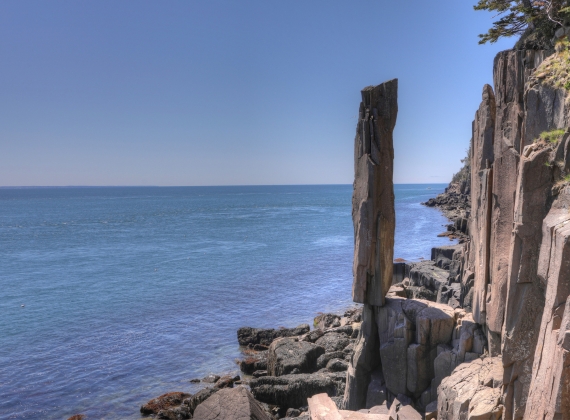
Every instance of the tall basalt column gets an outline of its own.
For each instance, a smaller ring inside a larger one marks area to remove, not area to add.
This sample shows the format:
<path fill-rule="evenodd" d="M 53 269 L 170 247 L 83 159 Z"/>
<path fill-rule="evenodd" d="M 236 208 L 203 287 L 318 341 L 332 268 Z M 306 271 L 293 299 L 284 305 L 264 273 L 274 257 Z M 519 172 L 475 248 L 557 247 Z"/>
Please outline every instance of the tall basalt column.
<path fill-rule="evenodd" d="M 486 294 L 489 278 L 490 241 L 491 231 L 491 212 L 493 173 L 492 166 L 494 158 L 493 147 L 496 107 L 494 94 L 491 86 L 485 85 L 483 89 L 482 102 L 476 114 L 473 124 L 473 129 L 471 167 L 471 192 L 472 214 L 470 231 L 472 238 L 471 250 L 474 254 L 474 291 L 472 308 L 474 320 L 481 324 L 486 324 Z"/>
<path fill-rule="evenodd" d="M 536 419 L 553 420 L 570 418 L 570 301 L 568 297 L 570 293 L 570 213 L 568 209 L 570 202 L 570 192 L 567 190 L 550 211 L 542 225 L 542 241 L 538 263 L 538 278 L 546 287 L 545 305 L 533 364 L 531 385 L 524 418 L 529 420 Z"/>
<path fill-rule="evenodd" d="M 344 400 L 344 405 L 347 409 L 356 410 L 364 407 L 372 371 L 380 366 L 380 353 L 377 327 L 374 315 L 376 306 L 383 306 L 393 278 L 393 254 L 395 223 L 393 180 L 393 132 L 397 116 L 397 91 L 398 83 L 396 79 L 375 86 L 366 87 L 361 92 L 362 96 L 355 140 L 355 176 L 352 206 L 355 240 L 352 295 L 355 302 L 364 303 L 363 320 L 355 350 L 349 365 Z"/>
<path fill-rule="evenodd" d="M 521 141 L 521 130 L 523 114 L 524 70 L 522 53 L 518 51 L 503 51 L 496 56 L 494 66 L 494 75 L 496 110 L 495 129 L 493 151 L 494 157 L 492 190 L 493 198 L 491 217 L 490 262 L 489 283 L 486 294 L 486 322 L 488 331 L 489 349 L 492 357 L 500 353 L 500 337 L 503 325 L 507 293 L 509 260 L 510 256 L 509 247 L 513 226 L 515 193 L 517 182 L 517 171 L 519 160 L 519 149 Z"/>
<path fill-rule="evenodd" d="M 393 254 L 395 223 L 393 180 L 393 131 L 396 121 L 398 108 L 397 101 L 397 91 L 398 83 L 396 79 L 375 86 L 366 87 L 361 91 L 362 97 L 355 141 L 355 176 L 352 203 L 352 212 L 355 235 L 355 249 L 353 271 L 354 276 L 352 294 L 354 302 L 383 306 L 385 296 L 391 285 L 393 273 Z"/>
<path fill-rule="evenodd" d="M 531 380 L 531 372 L 544 306 L 544 285 L 537 274 L 542 232 L 542 222 L 548 211 L 548 204 L 551 198 L 552 178 L 552 168 L 550 162 L 551 149 L 547 146 L 536 144 L 527 147 L 521 159 L 517 186 L 514 219 L 514 227 L 510 243 L 509 278 L 501 352 L 505 374 L 504 383 L 506 392 L 505 401 L 505 419 L 518 419 L 523 417 Z"/>

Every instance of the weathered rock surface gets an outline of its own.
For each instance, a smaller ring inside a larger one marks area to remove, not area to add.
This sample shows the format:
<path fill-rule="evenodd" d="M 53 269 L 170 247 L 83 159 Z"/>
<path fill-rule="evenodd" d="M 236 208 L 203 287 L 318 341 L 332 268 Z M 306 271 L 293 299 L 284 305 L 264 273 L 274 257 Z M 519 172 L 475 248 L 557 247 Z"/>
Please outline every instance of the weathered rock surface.
<path fill-rule="evenodd" d="M 454 311 L 447 306 L 421 300 L 387 299 L 385 307 L 377 308 L 376 321 L 378 327 L 382 368 L 387 389 L 394 395 L 411 393 L 417 397 L 429 387 L 434 375 L 433 364 L 437 355 L 437 346 L 451 342 L 455 319 Z"/>
<path fill-rule="evenodd" d="M 380 364 L 379 343 L 378 330 L 375 318 L 374 309 L 371 305 L 364 305 L 362 316 L 363 320 L 359 331 L 359 335 L 348 367 L 346 379 L 346 388 L 344 396 L 344 408 L 350 410 L 357 410 L 365 407 L 366 404 L 367 392 L 372 373 Z"/>
<path fill-rule="evenodd" d="M 393 274 L 393 253 L 395 222 L 393 182 L 393 132 L 396 122 L 398 108 L 397 101 L 398 81 L 395 79 L 376 86 L 371 86 L 363 89 L 355 142 L 355 175 L 352 212 L 355 236 L 355 255 L 353 269 L 354 278 L 352 291 L 353 301 L 381 306 L 392 282 Z"/>
<path fill-rule="evenodd" d="M 241 346 L 245 346 L 259 344 L 266 346 L 269 346 L 276 338 L 283 337 L 299 336 L 310 331 L 310 326 L 307 324 L 303 324 L 293 328 L 271 329 L 264 329 L 245 327 L 240 328 L 237 333 L 238 341 Z"/>
<path fill-rule="evenodd" d="M 248 357 L 240 361 L 239 366 L 240 364 L 240 370 L 244 373 L 250 375 L 255 371 L 263 370 L 267 370 L 267 352 L 262 352 L 264 353 L 259 353 Z"/>
<path fill-rule="evenodd" d="M 505 416 L 513 412 L 514 417 L 523 417 L 531 380 L 531 371 L 544 305 L 544 285 L 537 276 L 538 261 L 542 232 L 542 222 L 548 211 L 547 204 L 550 199 L 552 183 L 552 168 L 545 165 L 548 161 L 551 150 L 538 144 L 533 144 L 525 148 L 526 153 L 521 156 L 515 206 L 513 234 L 511 240 L 508 276 L 507 301 L 502 336 L 501 352 L 504 365 L 511 378 L 507 386 L 507 395 L 513 395 L 505 400 Z"/>
<path fill-rule="evenodd" d="M 546 284 L 546 298 L 532 370 L 532 377 L 526 411 L 526 418 L 554 419 L 570 417 L 570 361 L 568 356 L 570 351 L 570 301 L 568 297 L 570 293 L 570 215 L 568 203 L 557 203 L 550 211 L 543 223 L 542 232 L 542 241 L 538 265 L 538 276 L 541 282 Z"/>
<path fill-rule="evenodd" d="M 340 420 L 344 419 L 351 420 L 399 420 L 395 417 L 393 417 L 386 413 L 372 413 L 367 410 L 355 411 L 339 410 L 336 405 L 327 394 L 317 394 L 308 400 L 310 416 L 311 420 Z M 408 417 L 401 417 L 402 420 L 406 419 Z M 411 417 L 410 416 L 409 420 L 416 419 Z M 421 419 L 420 415 L 417 419 Z"/>
<path fill-rule="evenodd" d="M 437 266 L 435 261 L 420 261 L 422 262 L 410 263 L 406 269 L 406 273 L 410 283 L 406 290 L 407 297 L 411 299 L 423 299 L 436 302 L 440 296 L 442 287 L 448 283 L 449 277 L 449 271 Z M 440 262 L 442 262 L 441 255 Z"/>
<path fill-rule="evenodd" d="M 324 348 L 327 353 L 330 352 L 342 351 L 350 343 L 350 339 L 344 334 L 333 332 L 331 332 L 324 335 L 315 342 L 316 345 Z"/>
<path fill-rule="evenodd" d="M 449 377 L 445 378 L 438 389 L 437 408 L 437 419 L 442 420 L 480 419 L 497 420 L 502 419 L 503 407 L 501 403 L 501 389 L 503 373 L 502 368 L 502 362 L 499 357 L 494 358 L 478 359 L 469 363 L 464 363 L 458 366 Z"/>
<path fill-rule="evenodd" d="M 325 393 L 330 396 L 343 395 L 347 375 L 343 372 L 334 373 L 328 372 L 319 372 L 311 374 L 298 374 L 286 375 L 278 377 L 270 376 L 254 379 L 250 381 L 250 387 L 253 394 L 257 400 L 268 404 L 272 404 L 287 408 L 297 408 L 305 406 L 308 398 L 320 393 Z"/>
<path fill-rule="evenodd" d="M 315 328 L 320 329 L 324 329 L 341 326 L 341 318 L 338 314 L 327 313 L 321 314 L 314 318 L 314 324 Z"/>
<path fill-rule="evenodd" d="M 142 415 L 158 414 L 162 411 L 171 409 L 177 406 L 181 405 L 183 400 L 189 397 L 192 397 L 191 394 L 180 392 L 172 392 L 170 393 L 164 394 L 147 402 L 147 403 L 141 406 L 140 411 Z"/>
<path fill-rule="evenodd" d="M 486 324 L 486 293 L 489 280 L 491 222 L 490 216 L 492 201 L 493 170 L 492 166 L 494 159 L 493 148 L 496 108 L 495 97 L 491 86 L 485 85 L 483 89 L 482 102 L 477 112 L 473 124 L 471 175 L 471 190 L 472 214 L 471 221 L 472 225 L 470 229 L 471 241 L 470 245 L 474 260 L 474 277 L 472 310 L 474 319 L 481 324 Z"/>
<path fill-rule="evenodd" d="M 267 368 L 268 374 L 272 376 L 279 376 L 291 373 L 310 373 L 316 371 L 317 367 L 317 359 L 326 352 L 324 347 L 308 342 L 300 341 L 296 338 L 285 337 L 276 340 L 269 346 Z M 344 339 L 349 340 L 343 336 Z"/>
<path fill-rule="evenodd" d="M 221 390 L 210 397 L 197 407 L 194 413 L 194 420 L 244 420 L 248 419 L 255 420 L 272 420 L 269 416 L 246 388 L 241 386 L 234 388 Z"/>
<path fill-rule="evenodd" d="M 212 388 L 208 387 L 201 390 L 192 396 L 183 400 L 183 405 L 187 406 L 190 413 L 194 412 L 197 406 L 214 394 L 220 390 L 217 388 Z"/>

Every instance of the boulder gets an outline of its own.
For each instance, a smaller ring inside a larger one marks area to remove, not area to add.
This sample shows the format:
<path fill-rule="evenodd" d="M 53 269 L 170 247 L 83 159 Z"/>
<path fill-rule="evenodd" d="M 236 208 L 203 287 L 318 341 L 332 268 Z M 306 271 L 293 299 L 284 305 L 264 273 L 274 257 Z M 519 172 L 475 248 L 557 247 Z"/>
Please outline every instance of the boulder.
<path fill-rule="evenodd" d="M 230 375 L 225 375 L 217 380 L 214 386 L 219 389 L 224 388 L 233 387 L 235 381 L 240 379 Z"/>
<path fill-rule="evenodd" d="M 314 372 L 317 367 L 316 363 L 319 356 L 325 353 L 325 349 L 318 345 L 311 343 L 297 340 L 293 338 L 281 338 L 274 341 L 269 348 L 268 355 L 267 372 L 272 376 L 279 376 L 288 374 L 294 371 L 301 373 L 307 373 Z"/>
<path fill-rule="evenodd" d="M 492 358 L 480 359 L 459 365 L 450 376 L 444 379 L 438 389 L 437 402 L 437 419 L 442 420 L 483 419 L 496 420 L 502 419 L 503 407 L 500 402 L 501 388 L 493 388 L 485 385 L 491 383 L 496 384 L 493 380 L 489 381 L 489 377 L 496 376 L 502 367 L 501 357 Z"/>
<path fill-rule="evenodd" d="M 334 327 L 341 327 L 341 318 L 339 315 L 331 313 L 325 313 L 321 314 L 314 318 L 314 322 L 313 324 L 316 329 L 326 329 Z"/>
<path fill-rule="evenodd" d="M 362 307 L 354 307 L 345 311 L 345 312 L 342 317 L 346 319 L 346 323 L 349 324 L 358 323 L 362 321 Z"/>
<path fill-rule="evenodd" d="M 239 386 L 240 387 L 223 389 L 211 396 L 196 408 L 193 419 L 198 420 L 242 420 L 246 419 L 257 420 L 271 420 L 271 418 L 263 409 L 246 388 Z"/>
<path fill-rule="evenodd" d="M 266 376 L 268 374 L 266 370 L 257 370 L 252 373 L 252 376 L 255 378 Z"/>
<path fill-rule="evenodd" d="M 266 352 L 261 354 L 257 354 L 253 356 L 250 356 L 244 359 L 239 362 L 240 370 L 244 373 L 250 375 L 257 370 L 267 370 L 267 356 Z"/>
<path fill-rule="evenodd" d="M 309 412 L 311 420 L 381 420 L 390 420 L 390 416 L 386 414 L 371 413 L 367 410 L 351 411 L 338 409 L 338 408 L 334 401 L 326 394 L 318 394 L 308 399 L 309 407 Z"/>
<path fill-rule="evenodd" d="M 247 327 L 239 328 L 237 332 L 238 341 L 241 346 L 245 346 L 259 344 L 266 346 L 269 346 L 276 338 L 283 337 L 299 336 L 305 334 L 310 331 L 310 326 L 307 324 L 303 324 L 293 328 L 269 329 L 262 329 Z"/>
<path fill-rule="evenodd" d="M 340 359 L 344 357 L 344 352 L 340 351 L 335 351 L 337 352 L 325 353 L 318 357 L 316 364 L 317 369 L 321 369 L 326 367 L 329 361 L 333 359 Z"/>
<path fill-rule="evenodd" d="M 355 177 L 353 187 L 352 210 L 355 238 L 352 297 L 354 302 L 383 306 L 385 296 L 392 283 L 393 275 L 393 262 L 395 219 L 393 181 L 393 132 L 396 122 L 398 108 L 397 101 L 398 80 L 394 79 L 376 86 L 368 86 L 361 91 L 362 99 L 360 106 L 354 148 Z"/>
<path fill-rule="evenodd" d="M 182 392 L 171 392 L 162 395 L 149 401 L 145 404 L 140 407 L 140 412 L 144 415 L 157 414 L 161 411 L 166 409 L 170 409 L 181 404 L 183 400 L 190 397 L 193 395 Z"/>
<path fill-rule="evenodd" d="M 313 343 L 325 334 L 325 330 L 321 329 L 316 329 L 307 333 L 301 337 L 300 338 L 301 341 L 305 341 Z"/>
<path fill-rule="evenodd" d="M 184 399 L 182 403 L 188 407 L 190 413 L 193 413 L 197 406 L 214 394 L 219 391 L 219 388 L 212 388 L 208 387 L 201 390 L 192 396 Z"/>
<path fill-rule="evenodd" d="M 436 266 L 445 270 L 449 270 L 453 257 L 454 253 L 461 249 L 463 245 L 452 245 L 450 246 L 445 246 L 435 247 L 431 249 L 431 259 L 435 264 Z"/>
<path fill-rule="evenodd" d="M 268 376 L 250 380 L 250 387 L 253 394 L 257 400 L 269 404 L 277 405 L 284 408 L 297 408 L 305 406 L 308 398 L 320 393 L 325 393 L 331 396 L 342 395 L 347 375 L 343 372 L 336 373 L 322 372 L 311 374 L 296 374 L 276 377 Z"/>
<path fill-rule="evenodd" d="M 442 286 L 447 284 L 449 277 L 449 271 L 439 268 L 434 261 L 422 261 L 408 264 L 407 271 L 407 276 L 411 284 L 406 289 L 407 297 L 411 299 L 423 299 L 435 302 Z"/>
<path fill-rule="evenodd" d="M 211 383 L 212 384 L 217 382 L 220 378 L 220 376 L 219 375 L 211 374 L 207 376 L 203 378 L 202 378 L 201 382 L 207 383 Z"/>
<path fill-rule="evenodd" d="M 339 359 L 332 359 L 327 363 L 326 368 L 328 370 L 332 372 L 342 372 L 347 370 L 348 368 L 348 363 L 343 360 Z"/>
<path fill-rule="evenodd" d="M 317 340 L 315 344 L 324 348 L 327 353 L 341 351 L 350 344 L 350 340 L 345 334 L 341 334 L 333 332 L 326 334 Z"/>

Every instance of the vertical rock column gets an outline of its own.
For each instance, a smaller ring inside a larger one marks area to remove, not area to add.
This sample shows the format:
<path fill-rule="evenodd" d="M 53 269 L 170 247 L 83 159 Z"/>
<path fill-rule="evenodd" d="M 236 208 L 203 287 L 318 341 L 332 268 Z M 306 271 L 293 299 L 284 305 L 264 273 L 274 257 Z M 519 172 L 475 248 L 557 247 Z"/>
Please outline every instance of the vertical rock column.
<path fill-rule="evenodd" d="M 352 207 L 355 241 L 352 296 L 354 301 L 364 304 L 362 326 L 347 373 L 347 382 L 344 400 L 345 409 L 356 410 L 364 407 L 372 371 L 380 365 L 380 351 L 374 306 L 383 306 L 386 294 L 391 286 L 393 275 L 393 254 L 395 222 L 393 183 L 393 132 L 397 116 L 397 91 L 398 83 L 395 79 L 376 86 L 367 87 L 361 91 L 362 101 L 360 105 L 355 144 L 355 175 Z"/>
<path fill-rule="evenodd" d="M 474 252 L 474 290 L 472 307 L 474 320 L 480 324 L 486 324 L 486 293 L 489 280 L 489 267 L 490 249 L 492 194 L 493 174 L 492 166 L 493 162 L 493 144 L 496 106 L 494 94 L 491 86 L 485 85 L 483 89 L 482 102 L 476 114 L 473 124 L 471 175 L 471 192 L 472 214 L 470 231 L 472 238 L 470 252 Z"/>
<path fill-rule="evenodd" d="M 396 121 L 398 108 L 397 103 L 397 78 L 374 87 L 370 86 L 362 90 L 362 101 L 360 105 L 359 118 L 355 140 L 355 176 L 352 203 L 352 213 L 355 236 L 355 244 L 352 297 L 355 302 L 379 306 L 384 305 L 384 298 L 391 285 L 393 273 L 393 254 L 395 222 L 393 183 L 393 131 Z"/>
<path fill-rule="evenodd" d="M 541 419 L 550 420 L 570 418 L 570 301 L 568 297 L 570 293 L 570 213 L 568 209 L 570 202 L 570 191 L 566 191 L 564 199 L 555 204 L 543 222 L 542 231 L 542 240 L 538 265 L 538 276 L 541 282 L 546 284 L 546 299 L 532 371 L 532 380 L 524 419 Z"/>
<path fill-rule="evenodd" d="M 491 356 L 500 354 L 501 335 L 505 311 L 505 303 L 507 299 L 508 271 L 510 254 L 509 247 L 513 226 L 514 206 L 521 138 L 521 130 L 523 115 L 524 69 L 522 52 L 509 50 L 500 53 L 496 56 L 494 64 L 494 75 L 496 110 L 494 145 L 493 183 L 492 187 L 493 203 L 491 214 L 490 266 L 489 279 L 486 295 L 486 321 L 488 333 L 488 343 Z"/>

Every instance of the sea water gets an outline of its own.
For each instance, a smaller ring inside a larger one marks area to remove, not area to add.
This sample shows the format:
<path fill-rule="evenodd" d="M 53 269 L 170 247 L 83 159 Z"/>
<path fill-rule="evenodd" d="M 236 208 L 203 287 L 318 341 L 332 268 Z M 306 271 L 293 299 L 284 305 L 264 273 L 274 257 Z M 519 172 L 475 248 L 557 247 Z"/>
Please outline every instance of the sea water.
<path fill-rule="evenodd" d="M 353 237 L 350 185 L 298 186 L 78 188 L 0 188 L 0 419 L 64 419 L 79 412 L 98 419 L 140 418 L 139 405 L 168 391 L 194 392 L 201 387 L 188 381 L 211 373 L 238 372 L 235 360 L 240 355 L 235 331 L 241 326 L 276 327 L 311 323 L 318 312 L 339 312 L 351 305 Z M 447 221 L 437 210 L 419 205 L 442 191 L 445 185 L 395 185 L 397 225 L 394 258 L 416 259 L 429 258 L 431 246 L 451 243 L 447 238 L 437 238 Z"/>

